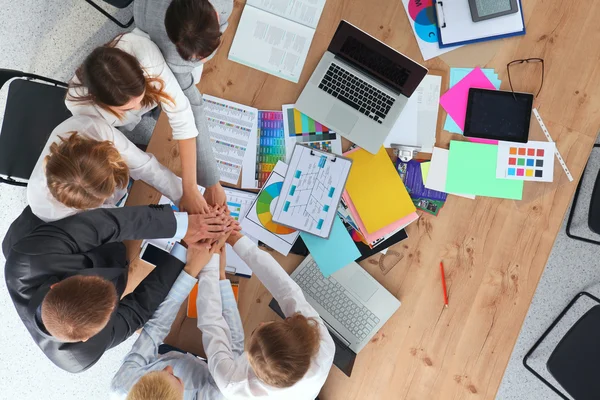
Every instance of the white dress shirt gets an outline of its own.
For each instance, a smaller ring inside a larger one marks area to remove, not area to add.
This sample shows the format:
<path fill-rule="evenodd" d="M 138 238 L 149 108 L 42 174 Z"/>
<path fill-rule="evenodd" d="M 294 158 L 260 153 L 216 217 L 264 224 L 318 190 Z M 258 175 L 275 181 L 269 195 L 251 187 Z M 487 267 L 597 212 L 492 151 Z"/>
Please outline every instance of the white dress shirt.
<path fill-rule="evenodd" d="M 258 379 L 251 367 L 246 352 L 236 358 L 233 343 L 235 343 L 234 332 L 222 316 L 222 306 L 219 294 L 218 270 L 206 268 L 200 273 L 198 295 L 198 326 L 203 334 L 202 338 L 210 372 L 216 384 L 226 399 L 248 399 L 263 398 L 289 400 L 301 400 L 314 399 L 319 393 L 327 378 L 332 365 L 335 351 L 335 345 L 327 329 L 318 314 L 306 300 L 300 288 L 271 256 L 257 247 L 249 238 L 243 237 L 234 245 L 234 250 L 250 267 L 258 278 L 275 298 L 286 317 L 298 312 L 307 317 L 312 317 L 317 320 L 321 339 L 318 352 L 313 358 L 310 368 L 301 380 L 289 388 L 278 388 L 267 385 Z"/>
<path fill-rule="evenodd" d="M 174 104 L 168 101 L 161 102 L 162 110 L 166 113 L 173 132 L 173 139 L 180 140 L 197 137 L 198 132 L 191 106 L 188 99 L 184 94 L 178 82 L 166 63 L 159 48 L 152 42 L 147 34 L 136 28 L 132 32 L 121 35 L 115 47 L 133 55 L 139 62 L 146 74 L 150 77 L 159 78 L 164 82 L 163 92 L 173 98 Z M 65 102 L 67 107 L 74 115 L 81 114 L 101 116 L 113 126 L 122 126 L 130 130 L 140 122 L 142 115 L 159 105 L 153 104 L 138 110 L 132 110 L 125 112 L 121 119 L 90 101 L 83 102 L 72 99 L 87 95 L 87 87 L 75 87 L 69 89 Z M 71 81 L 76 84 L 81 83 L 75 75 Z"/>
<path fill-rule="evenodd" d="M 34 168 L 27 187 L 27 199 L 33 213 L 45 222 L 58 220 L 82 211 L 68 207 L 58 201 L 49 191 L 45 171 L 45 158 L 50 152 L 50 146 L 54 143 L 59 143 L 61 137 L 67 139 L 74 131 L 83 137 L 103 141 L 107 140 L 112 142 L 129 168 L 131 178 L 144 181 L 178 204 L 183 192 L 181 180 L 172 172 L 160 163 L 154 156 L 139 149 L 131 142 L 117 129 L 111 126 L 103 119 L 97 116 L 75 115 L 62 123 L 52 132 Z M 114 207 L 126 192 L 126 188 L 116 191 L 101 207 L 109 208 Z"/>

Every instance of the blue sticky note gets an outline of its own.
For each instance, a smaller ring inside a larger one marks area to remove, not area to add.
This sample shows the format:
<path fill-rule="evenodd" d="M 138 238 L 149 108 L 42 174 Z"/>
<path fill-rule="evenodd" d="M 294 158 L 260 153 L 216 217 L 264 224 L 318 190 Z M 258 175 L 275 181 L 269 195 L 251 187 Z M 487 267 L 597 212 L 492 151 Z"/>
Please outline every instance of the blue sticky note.
<path fill-rule="evenodd" d="M 325 277 L 329 277 L 333 273 L 354 261 L 361 256 L 361 255 L 354 242 L 344 225 L 338 216 L 336 216 L 333 225 L 329 238 L 325 239 L 305 232 L 300 232 L 300 235 L 319 268 Z"/>

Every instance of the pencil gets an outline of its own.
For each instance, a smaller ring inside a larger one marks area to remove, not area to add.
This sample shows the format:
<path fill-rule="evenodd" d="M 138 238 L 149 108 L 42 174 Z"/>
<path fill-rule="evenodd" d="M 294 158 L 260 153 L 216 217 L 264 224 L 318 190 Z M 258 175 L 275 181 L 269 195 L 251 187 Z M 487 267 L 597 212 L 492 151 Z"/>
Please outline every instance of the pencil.
<path fill-rule="evenodd" d="M 448 298 L 446 285 L 444 268 L 443 263 L 444 262 L 440 261 L 440 265 L 441 279 L 443 292 L 444 298 L 444 304 L 447 309 L 448 306 Z"/>

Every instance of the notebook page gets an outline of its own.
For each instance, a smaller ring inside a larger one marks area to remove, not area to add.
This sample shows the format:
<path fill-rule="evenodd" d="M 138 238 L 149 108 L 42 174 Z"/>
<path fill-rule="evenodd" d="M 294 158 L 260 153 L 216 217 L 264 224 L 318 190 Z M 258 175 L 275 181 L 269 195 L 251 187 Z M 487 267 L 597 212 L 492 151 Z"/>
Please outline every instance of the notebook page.
<path fill-rule="evenodd" d="M 325 5 L 325 0 L 248 0 L 246 4 L 251 5 L 255 7 L 287 19 L 315 29 L 317 25 Z"/>
<path fill-rule="evenodd" d="M 234 61 L 293 82 L 298 82 L 315 32 L 312 28 L 290 21 L 248 5 L 245 5 L 234 40 L 229 53 L 229 59 Z"/>

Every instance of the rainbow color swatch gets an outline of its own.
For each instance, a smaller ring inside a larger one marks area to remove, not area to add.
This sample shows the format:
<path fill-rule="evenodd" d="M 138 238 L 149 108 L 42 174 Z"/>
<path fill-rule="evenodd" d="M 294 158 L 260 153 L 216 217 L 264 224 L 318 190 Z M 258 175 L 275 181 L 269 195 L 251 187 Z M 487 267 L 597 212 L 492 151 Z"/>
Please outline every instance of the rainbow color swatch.
<path fill-rule="evenodd" d="M 283 112 L 277 111 L 258 111 L 258 129 L 257 136 L 258 140 L 256 166 L 256 179 L 258 188 L 262 188 L 278 161 L 285 161 L 286 154 L 284 126 L 283 119 Z"/>
<path fill-rule="evenodd" d="M 285 111 L 287 111 L 289 134 L 291 137 L 295 137 L 297 141 L 301 143 L 334 140 L 336 139 L 336 134 L 328 128 L 294 108 L 290 108 Z"/>
<path fill-rule="evenodd" d="M 264 188 L 264 189 L 257 198 L 256 211 L 258 218 L 263 227 L 270 232 L 275 234 L 282 235 L 290 234 L 296 232 L 296 230 L 276 223 L 272 221 L 271 203 L 279 197 L 283 183 L 284 182 L 275 182 Z"/>

